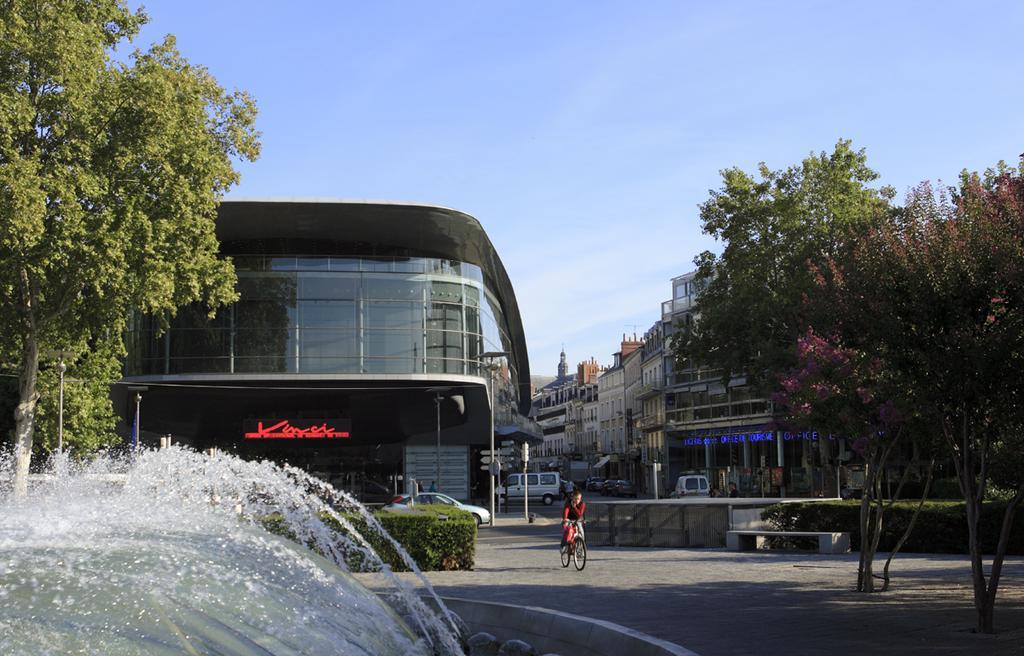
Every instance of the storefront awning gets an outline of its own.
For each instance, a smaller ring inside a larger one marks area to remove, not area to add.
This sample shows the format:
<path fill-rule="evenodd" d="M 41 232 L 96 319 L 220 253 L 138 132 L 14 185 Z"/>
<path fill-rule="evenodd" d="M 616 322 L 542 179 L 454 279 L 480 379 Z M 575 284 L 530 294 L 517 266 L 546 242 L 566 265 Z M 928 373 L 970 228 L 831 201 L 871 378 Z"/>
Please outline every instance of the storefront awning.
<path fill-rule="evenodd" d="M 610 460 L 610 456 L 606 455 L 601 457 L 591 468 L 596 470 L 604 466 Z"/>

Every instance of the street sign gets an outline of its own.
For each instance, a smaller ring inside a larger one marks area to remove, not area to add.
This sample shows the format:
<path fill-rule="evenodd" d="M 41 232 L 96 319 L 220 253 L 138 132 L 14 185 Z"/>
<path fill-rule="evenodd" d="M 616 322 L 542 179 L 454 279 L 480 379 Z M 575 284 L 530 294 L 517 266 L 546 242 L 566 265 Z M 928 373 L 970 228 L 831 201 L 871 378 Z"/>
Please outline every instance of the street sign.
<path fill-rule="evenodd" d="M 480 451 L 481 455 L 488 456 L 492 455 L 492 451 L 488 449 L 486 450 L 482 450 Z M 497 451 L 500 453 L 500 450 Z"/>
<path fill-rule="evenodd" d="M 500 462 L 491 462 L 489 468 L 490 474 L 496 476 L 500 474 L 501 467 Z"/>
<path fill-rule="evenodd" d="M 524 442 L 522 446 L 522 458 L 523 462 L 529 462 L 529 444 Z"/>
<path fill-rule="evenodd" d="M 481 463 L 485 465 L 486 465 L 492 462 L 492 458 L 488 455 L 486 455 L 481 457 Z"/>

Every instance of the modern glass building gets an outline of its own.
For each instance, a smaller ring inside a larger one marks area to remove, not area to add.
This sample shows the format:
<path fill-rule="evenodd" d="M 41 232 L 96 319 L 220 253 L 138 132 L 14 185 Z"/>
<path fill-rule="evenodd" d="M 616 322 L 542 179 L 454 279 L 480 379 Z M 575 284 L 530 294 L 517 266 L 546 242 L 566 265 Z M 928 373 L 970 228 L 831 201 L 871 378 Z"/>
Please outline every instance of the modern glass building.
<path fill-rule="evenodd" d="M 498 432 L 529 440 L 529 372 L 523 328 L 511 283 L 498 255 L 477 220 L 462 212 L 434 206 L 363 202 L 275 201 L 224 201 L 216 221 L 222 255 L 232 258 L 238 275 L 238 301 L 209 318 L 206 307 L 186 307 L 163 332 L 152 317 L 135 316 L 130 323 L 125 377 L 116 394 L 128 428 L 134 426 L 136 393 L 140 393 L 139 421 L 143 443 L 167 435 L 200 449 L 214 447 L 252 457 L 269 457 L 300 466 L 368 498 L 388 496 L 412 477 L 464 499 L 479 497 L 486 487 L 486 474 L 473 465 L 489 442 L 489 381 L 493 376 Z M 481 358 L 497 351 L 508 355 Z"/>

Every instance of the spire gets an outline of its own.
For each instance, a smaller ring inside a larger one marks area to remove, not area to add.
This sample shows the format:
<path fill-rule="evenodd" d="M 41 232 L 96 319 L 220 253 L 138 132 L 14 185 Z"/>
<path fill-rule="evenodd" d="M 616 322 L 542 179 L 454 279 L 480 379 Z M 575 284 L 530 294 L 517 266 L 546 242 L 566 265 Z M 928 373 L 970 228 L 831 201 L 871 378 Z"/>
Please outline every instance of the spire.
<path fill-rule="evenodd" d="M 568 375 L 568 366 L 563 343 L 558 368 L 558 379 L 565 379 Z"/>

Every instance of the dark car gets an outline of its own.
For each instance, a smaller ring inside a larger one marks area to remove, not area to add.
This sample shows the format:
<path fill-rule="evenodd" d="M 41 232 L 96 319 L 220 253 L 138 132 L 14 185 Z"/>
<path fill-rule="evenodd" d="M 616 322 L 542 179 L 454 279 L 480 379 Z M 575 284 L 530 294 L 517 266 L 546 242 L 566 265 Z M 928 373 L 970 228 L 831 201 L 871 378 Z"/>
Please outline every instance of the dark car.
<path fill-rule="evenodd" d="M 617 479 L 606 479 L 600 486 L 598 490 L 602 496 L 609 496 L 614 493 L 614 489 L 617 483 Z"/>
<path fill-rule="evenodd" d="M 635 485 L 632 481 L 626 480 L 618 480 L 613 491 L 614 496 L 619 497 L 630 497 L 637 498 L 637 490 Z"/>
<path fill-rule="evenodd" d="M 601 486 L 605 481 L 605 479 L 600 477 L 591 477 L 586 479 L 584 487 L 588 491 L 599 491 Z"/>

